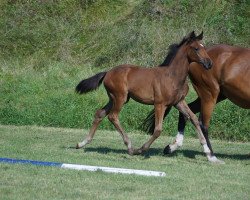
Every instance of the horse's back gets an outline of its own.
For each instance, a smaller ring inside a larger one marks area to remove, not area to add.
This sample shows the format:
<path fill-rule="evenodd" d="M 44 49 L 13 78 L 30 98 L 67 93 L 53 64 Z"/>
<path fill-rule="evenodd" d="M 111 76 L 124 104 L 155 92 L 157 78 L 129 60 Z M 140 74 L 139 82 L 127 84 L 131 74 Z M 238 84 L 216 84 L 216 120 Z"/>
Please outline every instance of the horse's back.
<path fill-rule="evenodd" d="M 129 84 L 133 84 L 133 82 L 135 82 L 134 84 L 138 84 L 141 82 L 143 82 L 150 79 L 150 77 L 153 77 L 152 68 L 140 67 L 135 65 L 123 64 L 125 65 L 120 65 L 115 67 L 108 71 L 105 77 L 104 82 L 105 85 L 116 84 L 114 85 L 121 84 L 125 84 L 128 86 Z"/>
<path fill-rule="evenodd" d="M 111 96 L 114 94 L 122 98 L 126 101 L 130 97 L 136 101 L 145 104 L 153 104 L 159 101 L 159 102 L 166 101 L 166 98 L 160 98 L 162 95 L 167 98 L 168 101 L 172 101 L 171 92 L 169 88 L 173 85 L 173 79 L 169 78 L 166 79 L 165 74 L 168 69 L 161 67 L 151 67 L 151 68 L 135 66 L 136 65 L 129 65 L 121 65 L 114 68 L 108 71 L 103 81 L 106 89 Z"/>
<path fill-rule="evenodd" d="M 129 74 L 131 70 L 138 68 L 137 66 L 133 65 L 123 64 L 125 65 L 120 65 L 115 67 L 108 71 L 103 81 L 104 82 L 104 86 L 110 91 L 116 90 L 121 91 L 127 90 L 127 82 L 128 74 Z"/>
<path fill-rule="evenodd" d="M 115 94 L 120 96 L 127 100 L 128 96 L 133 98 L 133 99 L 142 103 L 151 104 L 153 103 L 153 94 L 152 81 L 155 80 L 155 76 L 154 71 L 156 71 L 152 68 L 141 67 L 134 65 L 130 65 L 126 64 L 124 65 L 120 65 L 111 69 L 112 70 L 108 71 L 104 79 L 104 85 L 110 95 Z"/>
<path fill-rule="evenodd" d="M 218 59 L 214 60 L 215 64 L 216 70 L 219 70 L 218 74 L 220 75 L 219 80 L 221 89 L 224 95 L 233 102 L 238 105 L 244 108 L 250 108 L 250 80 L 249 82 L 250 76 L 250 49 L 246 48 L 230 46 L 226 45 L 217 46 L 217 49 L 211 49 L 213 52 L 213 54 L 217 54 Z"/>
<path fill-rule="evenodd" d="M 239 106 L 243 108 L 250 108 L 250 49 L 246 48 L 232 46 L 226 45 L 214 45 L 207 49 L 208 54 L 213 62 L 213 66 L 209 71 L 199 67 L 195 62 L 190 65 L 190 71 L 189 75 L 192 81 L 192 83 L 196 91 L 201 98 L 210 98 L 209 95 L 216 96 L 220 92 L 234 103 Z"/>

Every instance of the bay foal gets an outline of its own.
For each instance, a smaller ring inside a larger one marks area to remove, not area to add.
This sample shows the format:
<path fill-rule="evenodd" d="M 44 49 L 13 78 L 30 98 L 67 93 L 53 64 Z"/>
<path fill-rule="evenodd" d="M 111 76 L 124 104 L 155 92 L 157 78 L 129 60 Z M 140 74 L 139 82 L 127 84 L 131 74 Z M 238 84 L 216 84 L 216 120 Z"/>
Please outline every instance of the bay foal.
<path fill-rule="evenodd" d="M 76 148 L 80 148 L 91 142 L 98 126 L 106 115 L 121 135 L 130 155 L 140 154 L 148 150 L 155 139 L 159 137 L 162 130 L 162 123 L 165 110 L 173 106 L 179 110 L 186 118 L 191 119 L 191 121 L 194 125 L 200 141 L 209 160 L 213 160 L 212 156 L 202 132 L 197 117 L 191 112 L 184 99 L 187 94 L 188 90 L 187 78 L 189 70 L 189 66 L 191 62 L 199 63 L 206 69 L 210 69 L 212 66 L 212 62 L 203 46 L 200 42 L 203 37 L 203 32 L 197 37 L 194 32 L 190 32 L 179 44 L 171 44 L 169 52 L 162 66 L 150 68 L 142 67 L 131 65 L 120 65 L 106 72 L 101 72 L 87 79 L 83 80 L 77 85 L 76 90 L 80 94 L 88 92 L 98 88 L 102 81 L 109 97 L 109 102 L 101 109 L 97 110 L 94 119 L 93 124 L 89 132 L 89 133 L 83 141 L 77 144 Z M 155 115 L 155 126 L 153 134 L 147 142 L 143 144 L 141 148 L 137 149 L 133 149 L 131 141 L 120 124 L 118 116 L 122 106 L 131 98 L 140 103 L 154 105 Z"/>

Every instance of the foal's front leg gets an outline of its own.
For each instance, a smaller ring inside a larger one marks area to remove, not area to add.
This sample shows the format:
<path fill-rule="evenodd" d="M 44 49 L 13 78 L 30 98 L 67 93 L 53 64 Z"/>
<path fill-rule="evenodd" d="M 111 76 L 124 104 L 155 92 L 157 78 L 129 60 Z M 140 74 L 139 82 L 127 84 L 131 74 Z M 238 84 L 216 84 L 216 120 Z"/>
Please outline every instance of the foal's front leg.
<path fill-rule="evenodd" d="M 167 107 L 163 104 L 156 104 L 155 107 L 155 127 L 153 135 L 150 138 L 141 148 L 137 149 L 134 150 L 133 154 L 141 154 L 149 149 L 151 145 L 160 135 L 162 130 L 162 126 L 164 113 Z"/>
<path fill-rule="evenodd" d="M 186 124 L 186 122 L 188 119 L 184 114 L 183 116 L 182 112 L 179 112 L 178 130 L 178 132 L 175 139 L 173 143 L 168 145 L 164 148 L 164 154 L 170 154 L 177 150 L 179 148 L 183 145 L 184 135 L 185 128 Z M 200 112 L 201 103 L 200 102 L 200 98 L 197 98 L 196 100 L 191 103 L 188 104 L 188 106 L 190 109 L 194 114 L 198 112 Z"/>
<path fill-rule="evenodd" d="M 221 161 L 216 158 L 212 153 L 207 144 L 206 140 L 200 127 L 199 122 L 196 116 L 189 108 L 185 100 L 180 101 L 175 107 L 186 116 L 186 117 L 191 119 L 191 121 L 195 127 L 196 129 L 197 134 L 201 144 L 202 144 L 204 152 L 206 155 L 209 161 L 215 163 L 221 163 Z"/>

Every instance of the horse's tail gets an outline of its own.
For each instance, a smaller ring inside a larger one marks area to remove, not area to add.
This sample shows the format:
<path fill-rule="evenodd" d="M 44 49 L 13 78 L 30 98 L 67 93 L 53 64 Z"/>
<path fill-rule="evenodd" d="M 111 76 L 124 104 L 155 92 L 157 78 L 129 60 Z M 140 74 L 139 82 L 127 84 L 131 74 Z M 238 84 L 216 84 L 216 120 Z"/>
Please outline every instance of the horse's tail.
<path fill-rule="evenodd" d="M 77 85 L 75 89 L 77 93 L 81 94 L 89 92 L 98 88 L 102 82 L 107 72 L 101 72 L 89 78 L 83 80 Z"/>
<path fill-rule="evenodd" d="M 154 133 L 155 125 L 155 113 L 154 108 L 148 115 L 141 125 L 140 128 L 144 131 L 149 134 L 153 134 Z M 166 116 L 167 116 L 171 109 L 171 107 L 168 107 L 165 111 L 163 120 L 164 120 Z"/>

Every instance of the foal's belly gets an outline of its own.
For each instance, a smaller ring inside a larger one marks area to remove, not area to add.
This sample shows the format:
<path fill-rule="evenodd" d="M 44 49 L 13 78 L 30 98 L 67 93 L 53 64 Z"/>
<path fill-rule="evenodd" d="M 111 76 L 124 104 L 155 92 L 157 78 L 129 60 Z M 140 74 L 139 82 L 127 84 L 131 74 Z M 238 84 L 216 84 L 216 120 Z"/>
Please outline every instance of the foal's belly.
<path fill-rule="evenodd" d="M 131 89 L 128 94 L 130 98 L 131 97 L 134 100 L 140 103 L 150 105 L 154 104 L 154 100 L 153 91 L 149 90 L 151 89 L 149 87 L 148 90 L 144 90 L 142 87 L 141 89 L 135 90 Z"/>

